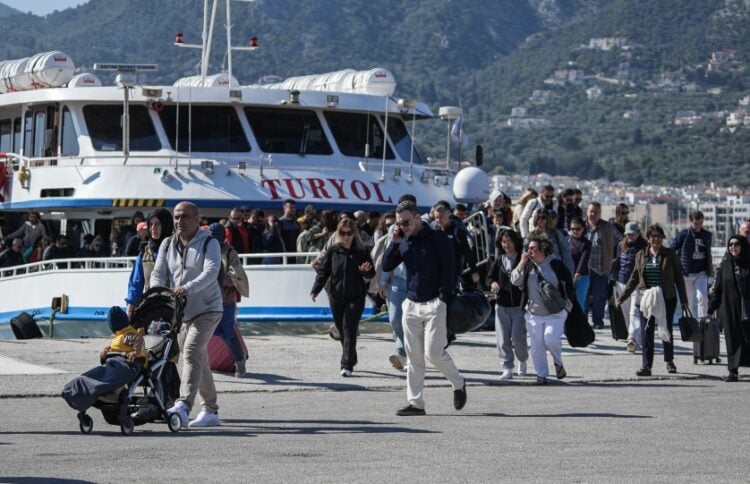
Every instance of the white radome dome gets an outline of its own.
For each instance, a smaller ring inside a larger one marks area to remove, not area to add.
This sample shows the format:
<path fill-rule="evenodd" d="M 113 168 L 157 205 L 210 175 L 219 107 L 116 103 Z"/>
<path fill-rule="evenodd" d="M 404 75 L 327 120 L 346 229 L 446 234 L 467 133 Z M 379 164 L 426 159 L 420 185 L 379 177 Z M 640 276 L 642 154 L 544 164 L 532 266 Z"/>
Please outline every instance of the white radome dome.
<path fill-rule="evenodd" d="M 467 167 L 462 169 L 456 174 L 453 185 L 453 191 L 454 197 L 457 203 L 481 203 L 486 201 L 489 197 L 490 192 L 489 187 L 489 177 L 487 173 L 478 167 Z"/>

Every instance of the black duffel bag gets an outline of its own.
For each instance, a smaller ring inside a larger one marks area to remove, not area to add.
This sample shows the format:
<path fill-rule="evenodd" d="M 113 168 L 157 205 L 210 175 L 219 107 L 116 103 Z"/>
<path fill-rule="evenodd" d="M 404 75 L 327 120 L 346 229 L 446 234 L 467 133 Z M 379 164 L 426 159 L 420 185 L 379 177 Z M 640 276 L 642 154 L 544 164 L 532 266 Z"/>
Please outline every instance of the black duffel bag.
<path fill-rule="evenodd" d="M 569 345 L 572 347 L 586 347 L 595 341 L 595 332 L 589 324 L 587 316 L 581 308 L 577 300 L 573 300 L 571 308 L 566 318 L 564 332 Z"/>
<path fill-rule="evenodd" d="M 703 333 L 699 321 L 693 317 L 691 311 L 688 309 L 683 309 L 682 314 L 678 321 L 682 342 L 691 342 L 698 343 L 702 341 L 703 337 Z"/>
<path fill-rule="evenodd" d="M 449 332 L 459 334 L 472 331 L 482 326 L 490 315 L 491 309 L 489 302 L 483 292 L 478 290 L 459 291 L 447 304 L 447 324 Z"/>

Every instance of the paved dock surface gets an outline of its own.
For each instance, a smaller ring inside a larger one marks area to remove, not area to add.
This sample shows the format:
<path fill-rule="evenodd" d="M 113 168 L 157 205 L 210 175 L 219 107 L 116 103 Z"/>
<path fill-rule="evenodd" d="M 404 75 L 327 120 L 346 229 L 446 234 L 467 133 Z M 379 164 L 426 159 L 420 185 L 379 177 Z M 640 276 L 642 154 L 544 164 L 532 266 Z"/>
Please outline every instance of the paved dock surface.
<path fill-rule="evenodd" d="M 494 332 L 463 334 L 449 350 L 468 382 L 468 404 L 460 413 L 452 408 L 452 389 L 437 371 L 427 370 L 427 417 L 396 417 L 394 411 L 405 404 L 405 374 L 390 367 L 387 358 L 393 347 L 388 334 L 364 331 L 357 344 L 360 362 L 351 379 L 339 377 L 340 345 L 323 334 L 246 336 L 250 354 L 247 377 L 238 379 L 226 374 L 215 374 L 223 424 L 220 428 L 170 433 L 165 424 L 147 424 L 125 438 L 93 408 L 94 430 L 91 435 L 80 434 L 75 414 L 58 395 L 65 381 L 96 364 L 98 351 L 106 344 L 106 339 L 0 341 L 0 482 L 33 482 L 44 479 L 65 479 L 69 482 L 122 482 L 124 471 L 129 479 L 193 482 L 392 482 L 504 482 L 508 481 L 597 482 L 697 482 L 702 481 L 747 482 L 750 466 L 743 452 L 750 447 L 750 413 L 744 411 L 750 401 L 750 377 L 742 374 L 740 383 L 724 383 L 725 365 L 694 365 L 690 346 L 679 342 L 676 352 L 677 375 L 667 374 L 658 351 L 652 378 L 636 378 L 641 355 L 626 353 L 623 342 L 611 340 L 608 329 L 597 331 L 597 343 L 583 350 L 564 346 L 563 358 L 569 377 L 543 387 L 535 386 L 532 364 L 529 376 L 501 382 Z"/>

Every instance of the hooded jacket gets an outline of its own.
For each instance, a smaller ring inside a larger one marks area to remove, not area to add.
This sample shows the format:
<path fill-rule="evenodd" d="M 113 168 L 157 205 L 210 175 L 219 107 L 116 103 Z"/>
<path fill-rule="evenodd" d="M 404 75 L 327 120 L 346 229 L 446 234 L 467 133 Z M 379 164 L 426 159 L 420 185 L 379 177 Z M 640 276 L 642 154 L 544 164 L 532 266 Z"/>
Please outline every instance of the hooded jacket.
<path fill-rule="evenodd" d="M 221 250 L 218 242 L 206 230 L 198 230 L 190 241 L 182 248 L 178 236 L 172 236 L 164 240 L 159 249 L 159 255 L 150 278 L 151 287 L 162 286 L 173 288 L 183 286 L 187 291 L 187 301 L 183 316 L 184 320 L 189 321 L 202 314 L 213 312 L 221 313 L 223 309 L 221 290 L 217 281 L 221 265 Z"/>

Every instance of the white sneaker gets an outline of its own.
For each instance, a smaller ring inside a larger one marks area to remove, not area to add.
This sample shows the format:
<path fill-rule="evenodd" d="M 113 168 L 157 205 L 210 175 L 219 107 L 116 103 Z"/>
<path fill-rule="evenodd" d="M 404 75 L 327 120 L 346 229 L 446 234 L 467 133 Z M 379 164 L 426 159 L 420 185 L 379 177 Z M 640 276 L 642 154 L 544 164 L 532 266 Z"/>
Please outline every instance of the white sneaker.
<path fill-rule="evenodd" d="M 195 419 L 190 422 L 189 425 L 190 428 L 203 427 L 214 427 L 221 426 L 220 420 L 217 413 L 212 412 L 204 410 L 201 410 Z"/>
<path fill-rule="evenodd" d="M 340 376 L 345 377 L 351 377 L 352 375 L 352 371 L 347 369 L 342 369 L 340 373 Z"/>
<path fill-rule="evenodd" d="M 170 408 L 166 411 L 170 415 L 176 413 L 179 415 L 181 424 L 180 425 L 182 429 L 187 429 L 189 420 L 189 411 L 187 405 L 183 401 L 179 400 Z"/>
<path fill-rule="evenodd" d="M 501 380 L 508 380 L 512 379 L 512 369 L 504 369 L 504 370 L 500 377 Z"/>
<path fill-rule="evenodd" d="M 526 376 L 527 374 L 527 362 L 525 361 L 520 361 L 518 367 L 518 375 L 521 376 Z"/>

